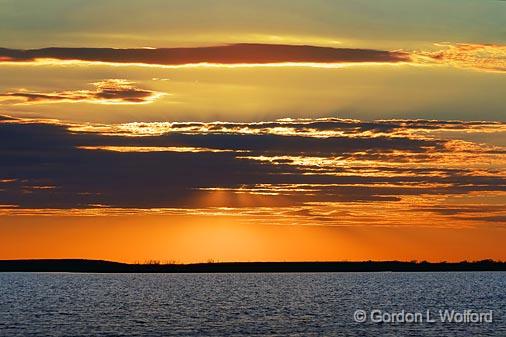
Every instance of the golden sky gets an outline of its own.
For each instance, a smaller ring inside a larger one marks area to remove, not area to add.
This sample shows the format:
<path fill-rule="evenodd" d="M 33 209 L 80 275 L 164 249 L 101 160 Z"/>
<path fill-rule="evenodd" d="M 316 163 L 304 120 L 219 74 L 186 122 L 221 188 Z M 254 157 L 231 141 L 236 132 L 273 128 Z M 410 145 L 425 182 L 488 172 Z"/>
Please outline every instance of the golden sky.
<path fill-rule="evenodd" d="M 184 1 L 58 1 L 0 0 L 0 248 L 0 258 L 94 258 L 133 262 L 153 259 L 180 262 L 219 261 L 370 260 L 448 260 L 505 259 L 506 201 L 506 36 L 504 28 L 505 1 L 438 0 L 406 1 Z"/>

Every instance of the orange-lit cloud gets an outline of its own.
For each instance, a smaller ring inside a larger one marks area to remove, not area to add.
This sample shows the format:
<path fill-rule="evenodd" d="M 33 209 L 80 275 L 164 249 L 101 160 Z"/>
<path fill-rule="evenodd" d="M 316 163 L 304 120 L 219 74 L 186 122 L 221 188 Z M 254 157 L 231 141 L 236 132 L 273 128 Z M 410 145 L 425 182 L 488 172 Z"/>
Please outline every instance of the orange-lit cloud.
<path fill-rule="evenodd" d="M 436 44 L 446 49 L 432 52 L 426 51 L 417 52 L 413 53 L 415 62 L 426 63 L 433 63 L 449 65 L 457 67 L 496 72 L 506 72 L 506 45 L 490 44 Z"/>
<path fill-rule="evenodd" d="M 78 146 L 79 149 L 90 150 L 100 150 L 118 152 L 135 152 L 139 153 L 146 152 L 187 152 L 191 153 L 206 152 L 222 152 L 233 151 L 231 150 L 225 150 L 204 148 L 200 148 L 180 146 Z"/>
<path fill-rule="evenodd" d="M 506 195 L 506 148 L 493 144 L 476 143 L 466 138 L 486 134 L 500 138 L 506 136 L 506 124 L 499 122 L 481 122 L 418 120 L 361 121 L 332 118 L 310 119 L 286 119 L 257 123 L 213 122 L 133 123 L 109 125 L 64 123 L 56 120 L 44 120 L 3 117 L 0 121 L 0 138 L 10 141 L 0 143 L 0 154 L 4 163 L 0 169 L 0 204 L 14 206 L 2 208 L 2 214 L 23 215 L 88 215 L 155 214 L 201 216 L 240 216 L 246 222 L 262 219 L 271 224 L 286 224 L 340 226 L 403 226 L 407 215 L 414 217 L 409 224 L 420 226 L 465 227 L 488 223 L 500 226 L 505 215 Z M 40 166 L 40 157 L 49 164 Z M 477 212 L 478 207 L 485 207 L 486 212 Z M 481 200 L 485 194 L 489 200 Z"/>
<path fill-rule="evenodd" d="M 62 102 L 82 102 L 106 104 L 130 104 L 149 103 L 166 94 L 165 93 L 148 90 L 135 87 L 133 82 L 121 79 L 110 79 L 92 83 L 95 88 L 94 90 L 82 90 L 51 92 L 47 93 L 31 91 L 24 89 L 3 93 L 0 94 L 0 102 L 8 103 L 21 104 L 53 103 Z"/>

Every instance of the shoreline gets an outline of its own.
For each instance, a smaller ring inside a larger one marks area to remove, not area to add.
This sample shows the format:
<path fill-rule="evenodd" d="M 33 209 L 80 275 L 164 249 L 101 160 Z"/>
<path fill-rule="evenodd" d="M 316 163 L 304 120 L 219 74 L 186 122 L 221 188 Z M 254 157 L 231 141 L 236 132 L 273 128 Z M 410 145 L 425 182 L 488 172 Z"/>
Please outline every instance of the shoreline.
<path fill-rule="evenodd" d="M 301 273 L 306 272 L 310 273 L 327 272 L 455 272 L 478 271 L 506 271 L 506 262 L 489 260 L 466 262 L 424 262 L 382 261 L 367 261 L 349 262 L 345 261 L 325 262 L 217 262 L 182 264 L 160 264 L 156 263 L 138 264 L 133 264 L 99 260 L 73 259 L 31 259 L 29 260 L 0 260 L 0 272 L 39 272 L 126 273 Z"/>

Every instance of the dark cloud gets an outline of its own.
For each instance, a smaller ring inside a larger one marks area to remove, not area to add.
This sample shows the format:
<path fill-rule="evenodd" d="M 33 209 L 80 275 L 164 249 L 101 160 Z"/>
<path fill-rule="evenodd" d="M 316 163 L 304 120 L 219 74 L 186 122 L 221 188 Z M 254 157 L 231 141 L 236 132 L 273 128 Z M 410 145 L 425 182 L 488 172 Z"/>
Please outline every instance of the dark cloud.
<path fill-rule="evenodd" d="M 129 63 L 174 66 L 203 63 L 222 64 L 232 65 L 237 64 L 307 63 L 328 64 L 369 62 L 388 63 L 406 62 L 415 64 L 432 65 L 443 64 L 455 67 L 503 73 L 506 71 L 506 65 L 504 61 L 506 54 L 506 45 L 478 44 L 435 44 L 444 49 L 439 50 L 403 51 L 388 51 L 380 50 L 324 47 L 305 45 L 291 45 L 243 43 L 219 46 L 176 48 L 130 48 L 126 49 L 108 48 L 49 48 L 20 50 L 14 49 L 0 48 L 0 62 L 29 62 L 44 59 L 116 63 Z"/>
<path fill-rule="evenodd" d="M 464 214 L 489 213 L 493 213 L 499 211 L 506 211 L 502 205 L 477 205 L 479 206 L 473 205 L 474 206 L 464 205 L 458 206 L 452 205 L 454 206 L 440 207 L 419 207 L 411 209 L 409 211 L 426 212 L 430 212 L 435 213 L 441 215 L 459 215 Z"/>
<path fill-rule="evenodd" d="M 506 224 L 506 208 L 504 204 L 487 204 L 482 202 L 476 205 L 457 205 L 453 203 L 448 204 L 442 203 L 439 205 L 428 207 L 416 207 L 404 210 L 407 212 L 416 212 L 431 213 L 446 217 L 451 221 L 480 222 L 489 223 Z"/>
<path fill-rule="evenodd" d="M 326 202 L 395 202 L 410 196 L 438 196 L 486 192 L 506 192 L 506 177 L 498 170 L 474 169 L 471 164 L 459 162 L 459 156 L 466 155 L 446 146 L 452 141 L 418 136 L 407 121 L 364 122 L 340 120 L 277 121 L 266 123 L 176 123 L 145 125 L 117 125 L 76 125 L 36 120 L 0 118 L 0 205 L 18 205 L 23 208 L 84 208 L 100 205 L 131 208 L 180 207 L 192 208 L 214 206 L 240 207 L 249 206 L 290 206 Z M 433 209 L 428 211 L 449 215 L 456 214 L 457 209 Z M 424 128 L 423 122 L 417 121 L 417 127 Z M 132 138 L 136 132 L 146 133 Z"/>
<path fill-rule="evenodd" d="M 163 95 L 163 93 L 135 87 L 133 82 L 117 79 L 111 79 L 93 83 L 95 90 L 86 90 L 64 91 L 47 93 L 33 92 L 25 90 L 21 90 L 10 92 L 0 93 L 0 101 L 12 101 L 16 104 L 20 99 L 22 103 L 27 103 L 68 102 L 122 103 L 148 103 Z"/>
<path fill-rule="evenodd" d="M 96 61 L 118 63 L 134 63 L 168 65 L 179 65 L 199 63 L 236 64 L 295 62 L 328 63 L 369 62 L 404 62 L 410 60 L 409 55 L 405 53 L 366 49 L 357 49 L 322 47 L 302 45 L 250 44 L 233 44 L 221 46 L 185 48 L 129 49 L 103 48 L 51 48 L 23 50 L 0 48 L 0 61 L 14 61 L 23 62 L 46 58 L 66 60 Z"/>
<path fill-rule="evenodd" d="M 479 217 L 475 217 L 463 218 L 466 220 L 477 221 L 475 220 L 482 221 L 496 223 L 501 223 L 506 225 L 506 215 L 499 215 L 497 216 L 489 216 Z"/>

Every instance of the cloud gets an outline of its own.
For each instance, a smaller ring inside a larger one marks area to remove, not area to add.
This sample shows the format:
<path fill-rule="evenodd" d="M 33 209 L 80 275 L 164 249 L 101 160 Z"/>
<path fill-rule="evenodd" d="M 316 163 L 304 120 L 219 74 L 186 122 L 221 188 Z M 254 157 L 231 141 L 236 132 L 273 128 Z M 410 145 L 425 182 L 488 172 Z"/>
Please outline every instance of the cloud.
<path fill-rule="evenodd" d="M 445 204 L 442 200 L 454 197 L 488 193 L 497 198 L 506 198 L 506 150 L 494 146 L 434 136 L 441 130 L 457 129 L 461 132 L 502 132 L 506 127 L 505 123 L 481 122 L 406 120 L 372 121 L 368 122 L 330 118 L 314 119 L 289 119 L 256 123 L 192 122 L 116 124 L 112 125 L 64 123 L 56 120 L 0 118 L 0 205 L 15 205 L 1 212 L 18 212 L 60 210 L 91 212 L 134 212 L 138 210 L 166 209 L 170 213 L 221 213 L 224 206 L 257 219 L 264 213 L 296 212 L 289 219 L 294 223 L 335 225 L 356 222 L 383 225 L 404 223 L 408 212 L 419 222 L 426 221 L 414 207 L 420 208 L 437 222 L 446 226 L 449 219 L 469 223 L 468 216 L 458 216 L 459 209 L 475 209 L 483 206 L 482 200 L 474 206 L 459 207 L 454 203 Z M 474 212 L 473 218 L 492 215 Z M 278 211 L 266 210 L 278 207 Z"/>
<path fill-rule="evenodd" d="M 504 148 L 462 140 L 460 135 L 473 134 L 502 135 L 506 128 L 506 123 L 423 120 L 402 120 L 364 121 L 331 118 L 309 119 L 286 119 L 267 122 L 165 122 L 112 124 L 72 124 L 54 120 L 14 118 L 2 116 L 0 120 L 0 206 L 0 215 L 90 215 L 167 214 L 241 217 L 245 221 L 288 225 L 363 226 L 419 226 L 466 227 L 494 222 L 500 225 L 506 208 L 506 152 Z"/>
<path fill-rule="evenodd" d="M 438 44 L 436 45 L 446 48 L 438 51 L 422 51 L 413 53 L 414 62 L 425 63 L 433 63 L 444 64 L 463 68 L 467 68 L 485 71 L 497 72 L 501 73 L 506 71 L 506 45 L 488 44 Z"/>
<path fill-rule="evenodd" d="M 152 48 L 130 49 L 102 48 L 50 48 L 23 50 L 0 48 L 0 62 L 30 62 L 43 59 L 70 60 L 115 63 L 119 64 L 128 63 L 175 66 L 204 63 L 233 65 L 238 64 L 264 64 L 287 63 L 319 63 L 323 64 L 372 62 L 389 63 L 405 62 L 409 61 L 409 55 L 403 52 L 362 49 L 336 48 L 301 45 L 257 44 L 233 44 L 221 46 L 182 48 Z"/>
<path fill-rule="evenodd" d="M 85 90 L 65 91 L 45 93 L 30 91 L 24 89 L 0 94 L 0 102 L 19 104 L 53 103 L 60 102 L 82 102 L 106 104 L 130 104 L 149 103 L 166 94 L 165 93 L 142 89 L 135 87 L 133 82 L 121 79 L 110 79 L 92 83 L 95 88 L 94 90 Z"/>
<path fill-rule="evenodd" d="M 282 65 L 286 64 L 307 66 L 328 67 L 365 63 L 392 64 L 433 65 L 441 64 L 484 71 L 499 72 L 506 72 L 506 46 L 495 44 L 461 44 L 440 43 L 435 45 L 445 49 L 437 50 L 390 51 L 367 49 L 339 48 L 304 45 L 262 44 L 243 43 L 219 46 L 176 48 L 129 48 L 125 49 L 109 48 L 49 48 L 20 50 L 14 49 L 0 48 L 0 62 L 20 63 L 27 62 L 51 63 L 55 61 L 82 62 L 99 62 L 117 65 L 126 65 L 130 64 L 174 67 L 199 65 L 216 66 L 241 66 Z"/>

